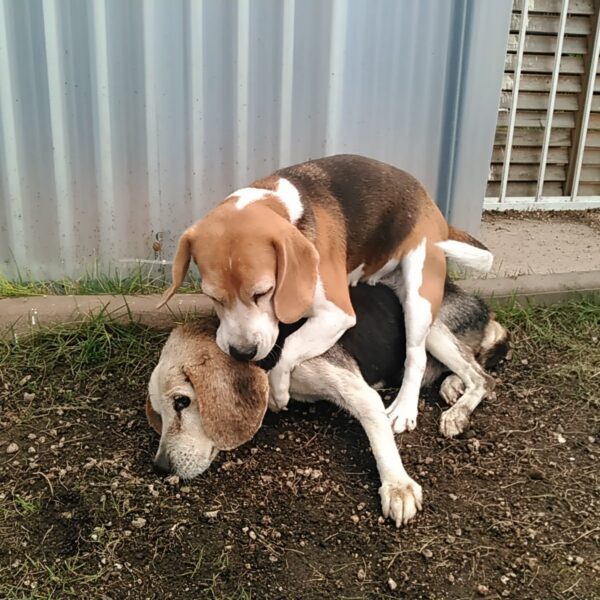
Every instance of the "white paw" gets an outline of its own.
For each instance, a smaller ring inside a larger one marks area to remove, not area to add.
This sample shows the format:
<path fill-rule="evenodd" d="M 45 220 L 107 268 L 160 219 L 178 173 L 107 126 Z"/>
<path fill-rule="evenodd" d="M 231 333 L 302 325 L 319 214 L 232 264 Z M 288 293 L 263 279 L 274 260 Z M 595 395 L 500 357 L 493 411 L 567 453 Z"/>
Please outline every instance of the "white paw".
<path fill-rule="evenodd" d="M 290 371 L 286 369 L 278 368 L 278 364 L 274 369 L 269 372 L 269 396 L 268 407 L 274 412 L 278 412 L 286 409 L 289 402 Z"/>
<path fill-rule="evenodd" d="M 395 523 L 397 527 L 407 524 L 422 508 L 422 489 L 420 485 L 407 476 L 406 478 L 393 482 L 384 482 L 379 490 L 382 506 L 382 513 L 385 518 L 391 518 Z"/>
<path fill-rule="evenodd" d="M 452 374 L 445 378 L 440 387 L 440 395 L 447 404 L 451 406 L 455 404 L 460 397 L 465 393 L 465 386 L 462 380 L 456 375 Z"/>
<path fill-rule="evenodd" d="M 411 431 L 415 429 L 417 425 L 418 407 L 418 401 L 403 401 L 397 402 L 396 400 L 388 409 L 387 414 L 394 433 L 402 433 L 406 431 Z"/>
<path fill-rule="evenodd" d="M 440 432 L 446 437 L 453 437 L 465 431 L 469 424 L 471 412 L 464 406 L 456 405 L 442 413 L 440 423 Z"/>

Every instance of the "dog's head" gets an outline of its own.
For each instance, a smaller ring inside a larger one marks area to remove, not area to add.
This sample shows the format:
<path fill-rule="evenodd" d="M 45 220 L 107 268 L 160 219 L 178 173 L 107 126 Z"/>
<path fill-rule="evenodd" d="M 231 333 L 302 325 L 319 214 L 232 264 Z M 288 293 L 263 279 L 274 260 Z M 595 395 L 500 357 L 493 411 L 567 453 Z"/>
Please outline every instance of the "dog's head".
<path fill-rule="evenodd" d="M 171 472 L 187 479 L 195 477 L 207 469 L 219 450 L 230 450 L 248 441 L 260 427 L 267 407 L 268 397 L 268 380 L 265 372 L 253 364 L 241 364 L 220 351 L 214 342 L 217 323 L 216 318 L 206 318 L 194 324 L 186 324 L 173 330 L 162 351 L 159 362 L 151 375 L 146 404 L 146 413 L 150 424 L 161 436 L 158 450 L 154 461 L 156 469 L 162 473 Z"/>
<path fill-rule="evenodd" d="M 293 323 L 303 317 L 312 304 L 317 281 L 318 254 L 313 244 L 282 215 L 264 205 L 252 204 L 240 210 L 232 203 L 224 203 L 185 232 L 180 239 L 173 267 L 173 283 L 163 299 L 163 304 L 174 294 L 185 278 L 192 256 L 201 272 L 203 292 L 212 299 L 220 321 L 216 339 L 220 349 L 240 361 L 261 360 L 267 356 L 275 344 L 278 334 L 278 322 Z"/>

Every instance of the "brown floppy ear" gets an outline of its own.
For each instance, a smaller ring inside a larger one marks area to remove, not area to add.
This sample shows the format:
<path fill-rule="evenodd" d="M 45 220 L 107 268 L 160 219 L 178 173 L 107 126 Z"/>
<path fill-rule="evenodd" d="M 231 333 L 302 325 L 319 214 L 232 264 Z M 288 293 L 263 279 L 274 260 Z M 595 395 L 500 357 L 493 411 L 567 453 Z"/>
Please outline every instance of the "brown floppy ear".
<path fill-rule="evenodd" d="M 301 319 L 311 306 L 313 301 L 316 287 L 319 256 L 315 247 L 295 226 L 290 226 L 288 230 L 274 242 L 277 258 L 277 279 L 275 292 L 273 297 L 274 311 L 279 321 L 288 324 L 293 323 Z"/>
<path fill-rule="evenodd" d="M 160 308 L 168 302 L 182 284 L 187 273 L 189 266 L 191 255 L 191 232 L 188 228 L 181 236 L 179 242 L 172 268 L 172 284 L 164 294 L 160 302 L 156 308 Z"/>
<path fill-rule="evenodd" d="M 220 351 L 218 356 L 212 355 L 209 360 L 184 367 L 184 372 L 193 385 L 198 400 L 203 429 L 219 450 L 231 450 L 250 440 L 261 426 L 268 402 L 268 381 L 266 373 L 257 366 L 247 363 L 240 363 Z"/>
<path fill-rule="evenodd" d="M 148 421 L 152 428 L 161 436 L 162 430 L 162 420 L 160 416 L 153 408 L 151 404 L 149 396 L 147 396 L 146 401 L 145 410 Z"/>

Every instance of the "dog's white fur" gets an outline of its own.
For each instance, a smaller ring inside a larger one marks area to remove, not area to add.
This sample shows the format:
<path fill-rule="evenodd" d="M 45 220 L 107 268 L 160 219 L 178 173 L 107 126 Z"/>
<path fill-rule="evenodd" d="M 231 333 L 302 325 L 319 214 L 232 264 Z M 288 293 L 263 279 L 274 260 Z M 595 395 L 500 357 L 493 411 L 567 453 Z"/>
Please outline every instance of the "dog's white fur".
<path fill-rule="evenodd" d="M 286 339 L 283 352 L 281 358 L 275 367 L 269 374 L 270 391 L 269 408 L 275 411 L 283 410 L 287 405 L 290 397 L 290 375 L 293 369 L 304 361 L 322 354 L 338 341 L 345 331 L 356 323 L 356 318 L 347 314 L 326 298 L 323 288 L 322 282 L 318 279 L 313 306 L 314 313 L 303 326 Z"/>

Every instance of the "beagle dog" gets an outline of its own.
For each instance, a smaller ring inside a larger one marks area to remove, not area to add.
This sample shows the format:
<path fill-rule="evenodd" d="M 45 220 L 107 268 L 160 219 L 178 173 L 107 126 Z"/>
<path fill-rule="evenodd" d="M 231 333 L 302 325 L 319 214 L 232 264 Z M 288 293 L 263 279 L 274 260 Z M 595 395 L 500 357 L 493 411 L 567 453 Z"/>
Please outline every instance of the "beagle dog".
<path fill-rule="evenodd" d="M 160 305 L 166 303 L 183 282 L 192 256 L 201 272 L 203 292 L 212 298 L 220 322 L 217 333 L 217 346 L 239 361 L 263 360 L 273 349 L 279 333 L 279 323 L 289 324 L 305 318 L 304 325 L 286 339 L 281 359 L 270 372 L 270 408 L 279 410 L 287 406 L 291 371 L 300 363 L 325 353 L 357 321 L 348 288 L 362 281 L 372 285 L 380 282 L 390 287 L 403 304 L 406 335 L 406 354 L 404 376 L 400 390 L 388 413 L 395 433 L 416 428 L 418 395 L 426 365 L 426 337 L 442 303 L 447 256 L 467 267 L 488 271 L 494 259 L 487 249 L 466 233 L 449 226 L 424 187 L 411 175 L 390 165 L 361 156 L 336 155 L 284 168 L 229 195 L 223 202 L 181 235 L 173 266 L 173 282 Z"/>
<path fill-rule="evenodd" d="M 219 350 L 215 342 L 218 320 L 212 316 L 180 326 L 170 334 L 150 379 L 146 408 L 148 420 L 161 437 L 155 460 L 155 469 L 162 474 L 173 472 L 185 479 L 193 478 L 207 469 L 219 450 L 230 450 L 250 440 L 261 426 L 268 402 L 268 372 L 276 367 L 282 356 L 282 342 L 304 326 L 302 321 L 291 325 L 282 325 L 277 342 L 270 354 L 257 363 L 237 361 Z M 342 407 L 359 420 L 369 439 L 381 480 L 380 494 L 383 514 L 398 525 L 407 523 L 422 507 L 422 487 L 410 477 L 404 468 L 381 397 L 371 385 L 394 387 L 400 384 L 405 356 L 404 318 L 400 303 L 392 291 L 383 285 L 372 287 L 362 284 L 351 290 L 351 297 L 358 319 L 357 325 L 345 333 L 336 345 L 322 355 L 299 364 L 291 373 L 291 393 L 294 398 L 307 401 L 326 399 Z M 451 407 L 442 414 L 440 424 L 441 434 L 451 437 L 463 432 L 475 407 L 494 389 L 494 380 L 482 369 L 498 363 L 508 350 L 508 335 L 482 301 L 448 282 L 441 309 L 427 337 L 428 356 L 423 383 L 429 385 L 449 370 L 456 373 L 445 377 L 440 394 Z"/>

